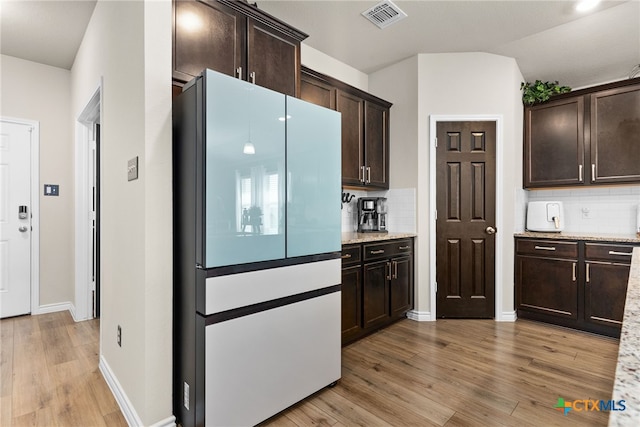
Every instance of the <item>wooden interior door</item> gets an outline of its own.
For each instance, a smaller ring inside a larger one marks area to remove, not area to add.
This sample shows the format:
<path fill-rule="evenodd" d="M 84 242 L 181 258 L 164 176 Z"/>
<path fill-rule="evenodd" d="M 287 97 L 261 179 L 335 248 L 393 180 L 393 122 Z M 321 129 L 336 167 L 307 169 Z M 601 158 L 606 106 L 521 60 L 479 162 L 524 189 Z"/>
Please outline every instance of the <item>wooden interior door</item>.
<path fill-rule="evenodd" d="M 436 243 L 437 317 L 493 318 L 495 309 L 495 186 L 496 122 L 437 122 L 436 179 L 437 194 L 436 199 L 437 216 L 436 225 Z"/>

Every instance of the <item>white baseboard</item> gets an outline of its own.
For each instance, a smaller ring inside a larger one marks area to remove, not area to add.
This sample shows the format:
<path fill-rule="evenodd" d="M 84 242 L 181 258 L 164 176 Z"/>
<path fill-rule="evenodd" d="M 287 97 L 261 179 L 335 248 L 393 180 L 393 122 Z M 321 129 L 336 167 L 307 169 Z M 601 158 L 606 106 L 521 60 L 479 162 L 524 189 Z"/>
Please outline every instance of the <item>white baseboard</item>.
<path fill-rule="evenodd" d="M 72 303 L 68 302 L 59 303 L 42 305 L 41 305 L 34 310 L 31 314 L 33 315 L 37 315 L 56 312 L 65 311 L 69 311 L 73 316 L 75 309 Z"/>
<path fill-rule="evenodd" d="M 176 425 L 176 421 L 175 416 L 171 416 L 151 425 L 150 427 L 175 427 Z"/>
<path fill-rule="evenodd" d="M 144 426 L 142 421 L 110 367 L 102 355 L 100 355 L 99 368 L 123 414 L 123 415 L 129 426 Z M 150 425 L 149 427 L 176 427 L 175 416 L 171 416 Z"/>
<path fill-rule="evenodd" d="M 100 355 L 99 368 L 113 394 L 115 399 L 119 406 L 123 414 L 123 415 L 129 426 L 143 426 L 143 422 L 138 415 L 130 401 L 113 372 L 102 355 Z"/>
<path fill-rule="evenodd" d="M 437 320 L 431 315 L 431 312 L 422 312 L 414 310 L 410 310 L 412 311 L 407 312 L 407 317 L 411 320 L 423 322 L 424 321 L 433 321 Z"/>
<path fill-rule="evenodd" d="M 510 311 L 508 312 L 503 312 L 501 313 L 499 318 L 496 319 L 496 321 L 505 322 L 515 322 L 517 319 L 517 312 L 515 311 Z"/>

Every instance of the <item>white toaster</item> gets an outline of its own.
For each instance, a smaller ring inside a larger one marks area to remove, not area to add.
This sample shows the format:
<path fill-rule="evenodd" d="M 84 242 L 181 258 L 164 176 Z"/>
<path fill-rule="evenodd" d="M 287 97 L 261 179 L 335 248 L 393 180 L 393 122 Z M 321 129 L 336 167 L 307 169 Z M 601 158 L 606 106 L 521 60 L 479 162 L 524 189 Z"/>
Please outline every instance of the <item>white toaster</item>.
<path fill-rule="evenodd" d="M 552 232 L 559 232 L 563 231 L 565 225 L 563 203 L 558 201 L 533 201 L 528 203 L 526 225 L 527 231 Z"/>

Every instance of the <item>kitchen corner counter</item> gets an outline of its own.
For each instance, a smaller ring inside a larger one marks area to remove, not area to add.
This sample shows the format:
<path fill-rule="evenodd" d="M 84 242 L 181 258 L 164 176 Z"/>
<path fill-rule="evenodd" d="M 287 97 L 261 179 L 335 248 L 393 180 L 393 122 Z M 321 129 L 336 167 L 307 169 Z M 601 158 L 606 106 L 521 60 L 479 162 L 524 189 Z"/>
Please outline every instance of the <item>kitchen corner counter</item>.
<path fill-rule="evenodd" d="M 400 233 L 396 232 L 382 233 L 368 233 L 346 232 L 342 232 L 342 245 L 350 244 L 354 244 L 381 241 L 416 237 L 416 234 L 410 233 Z"/>
<path fill-rule="evenodd" d="M 524 231 L 526 232 L 515 233 L 514 237 L 546 239 L 567 240 L 577 240 L 600 241 L 624 243 L 640 243 L 640 237 L 635 234 L 609 234 L 587 233 L 581 233 L 563 232 L 557 233 Z"/>
<path fill-rule="evenodd" d="M 619 349 L 612 399 L 616 402 L 624 399 L 626 408 L 624 411 L 611 411 L 609 419 L 609 426 L 638 426 L 640 421 L 640 248 L 636 247 L 633 251 L 632 262 L 629 277 Z"/>

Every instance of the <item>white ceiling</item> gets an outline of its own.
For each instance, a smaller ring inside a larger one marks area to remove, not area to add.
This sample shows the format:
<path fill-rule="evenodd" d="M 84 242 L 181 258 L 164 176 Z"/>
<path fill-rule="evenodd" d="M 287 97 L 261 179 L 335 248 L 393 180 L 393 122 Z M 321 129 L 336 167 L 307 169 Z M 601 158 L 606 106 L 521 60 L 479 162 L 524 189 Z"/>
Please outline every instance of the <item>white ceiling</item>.
<path fill-rule="evenodd" d="M 96 4 L 96 0 L 69 0 L 63 1 L 53 0 L 43 1 L 21 0 L 0 0 L 0 53 L 61 68 L 70 69 L 72 65 L 90 19 Z"/>
<path fill-rule="evenodd" d="M 596 11 L 586 15 L 575 13 L 575 2 L 571 0 L 544 1 L 535 0 L 487 1 L 481 0 L 449 1 L 394 1 L 409 17 L 381 31 L 361 16 L 361 12 L 376 4 L 378 0 L 336 1 L 289 0 L 258 0 L 258 7 L 311 35 L 305 43 L 366 73 L 370 73 L 402 59 L 421 53 L 462 52 L 487 52 L 515 58 L 526 80 L 556 80 L 575 88 L 625 78 L 634 66 L 640 63 L 640 0 L 602 2 Z M 42 1 L 0 0 L 0 52 L 4 54 L 63 68 L 70 69 L 94 8 L 95 0 Z"/>

